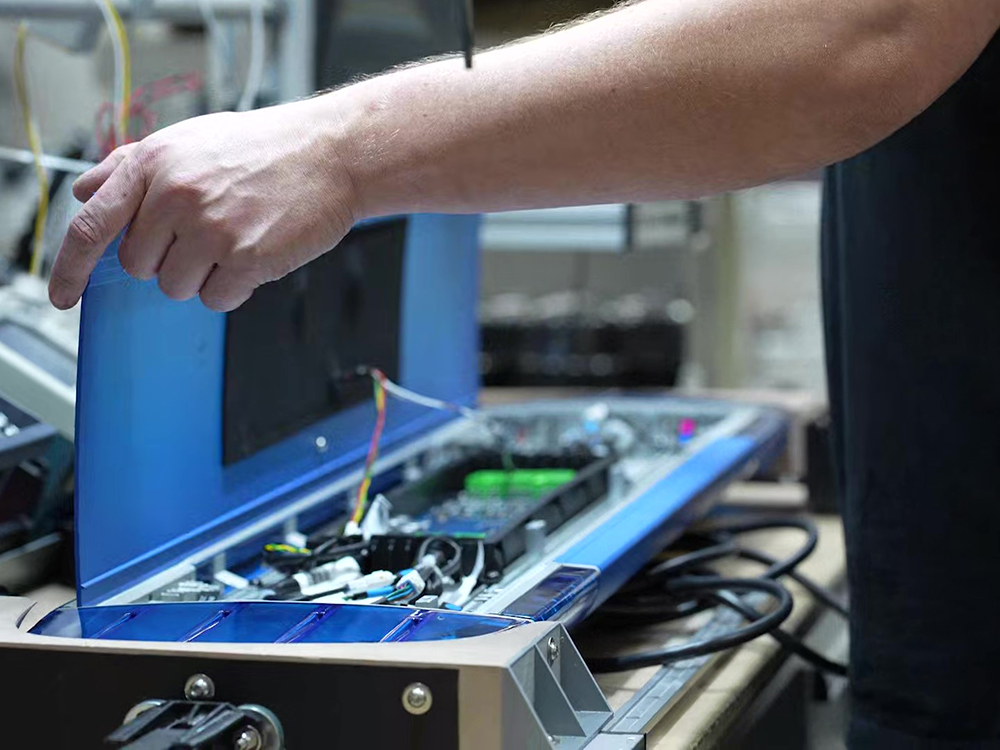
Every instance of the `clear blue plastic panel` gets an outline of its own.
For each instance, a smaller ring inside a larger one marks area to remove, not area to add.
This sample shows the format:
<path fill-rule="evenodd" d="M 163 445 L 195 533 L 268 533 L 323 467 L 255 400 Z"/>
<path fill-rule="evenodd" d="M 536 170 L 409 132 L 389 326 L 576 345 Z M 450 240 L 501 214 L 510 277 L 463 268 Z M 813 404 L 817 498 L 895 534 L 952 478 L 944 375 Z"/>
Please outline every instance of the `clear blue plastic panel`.
<path fill-rule="evenodd" d="M 56 610 L 31 629 L 32 634 L 74 638 L 168 642 L 260 643 L 356 643 L 432 641 L 465 638 L 498 632 L 524 624 L 528 620 L 510 617 L 371 605 L 322 605 L 282 602 L 204 602 L 73 608 Z"/>
<path fill-rule="evenodd" d="M 536 586 L 509 605 L 502 614 L 507 616 L 528 618 L 537 621 L 557 620 L 569 626 L 580 620 L 591 609 L 597 592 L 599 573 L 597 569 L 589 567 L 562 566 Z"/>
<path fill-rule="evenodd" d="M 153 283 L 128 279 L 117 262 L 117 246 L 110 247 L 97 266 L 83 300 L 78 371 L 76 497 L 78 594 L 81 605 L 96 604 L 234 531 L 298 499 L 309 490 L 356 469 L 363 460 L 375 416 L 370 402 L 349 408 L 239 462 L 223 466 L 223 405 L 225 317 L 204 308 L 197 299 L 184 303 L 168 300 Z M 407 217 L 401 312 L 400 383 L 419 392 L 465 404 L 475 403 L 478 390 L 478 331 L 476 321 L 478 286 L 478 218 L 422 215 Z M 391 450 L 454 416 L 395 401 L 390 404 L 382 451 Z M 316 436 L 326 438 L 326 452 L 316 451 Z"/>

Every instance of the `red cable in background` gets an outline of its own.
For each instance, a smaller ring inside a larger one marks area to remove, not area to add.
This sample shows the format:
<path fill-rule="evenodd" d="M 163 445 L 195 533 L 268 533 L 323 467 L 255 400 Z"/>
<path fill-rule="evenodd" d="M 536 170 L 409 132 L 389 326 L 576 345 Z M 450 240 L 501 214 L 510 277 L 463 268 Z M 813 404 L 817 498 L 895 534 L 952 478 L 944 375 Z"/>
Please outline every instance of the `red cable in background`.
<path fill-rule="evenodd" d="M 130 127 L 134 120 L 140 122 L 140 128 L 136 134 L 136 138 L 132 138 L 129 133 L 122 134 L 122 144 L 144 139 L 157 128 L 157 115 L 150 107 L 160 101 L 180 94 L 200 91 L 203 85 L 202 77 L 195 72 L 164 77 L 139 87 L 133 91 L 128 116 Z M 115 149 L 113 122 L 114 116 L 114 104 L 105 101 L 100 107 L 95 119 L 95 141 L 98 145 L 101 160 Z"/>

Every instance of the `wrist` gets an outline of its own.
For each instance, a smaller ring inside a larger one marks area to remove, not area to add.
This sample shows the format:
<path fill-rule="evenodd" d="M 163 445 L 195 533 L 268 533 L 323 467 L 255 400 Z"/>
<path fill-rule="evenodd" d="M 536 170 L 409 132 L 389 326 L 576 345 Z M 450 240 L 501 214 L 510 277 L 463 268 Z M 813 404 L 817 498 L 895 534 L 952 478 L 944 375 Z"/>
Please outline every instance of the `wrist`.
<path fill-rule="evenodd" d="M 329 201 L 331 210 L 346 219 L 348 231 L 354 224 L 373 216 L 363 199 L 364 192 L 360 188 L 360 180 L 365 177 L 362 169 L 364 148 L 361 132 L 361 124 L 354 97 L 345 95 L 349 89 L 345 88 L 285 105 L 293 108 L 292 117 L 300 134 L 304 150 L 303 156 L 313 168 L 322 174 L 323 205 Z"/>
<path fill-rule="evenodd" d="M 373 85 L 379 79 L 372 79 L 334 91 L 304 102 L 310 108 L 308 117 L 323 134 L 321 156 L 331 168 L 331 180 L 340 181 L 347 185 L 349 209 L 352 219 L 356 222 L 386 214 L 384 207 L 389 196 L 382 183 L 385 170 L 384 142 L 376 133 L 382 109 Z"/>

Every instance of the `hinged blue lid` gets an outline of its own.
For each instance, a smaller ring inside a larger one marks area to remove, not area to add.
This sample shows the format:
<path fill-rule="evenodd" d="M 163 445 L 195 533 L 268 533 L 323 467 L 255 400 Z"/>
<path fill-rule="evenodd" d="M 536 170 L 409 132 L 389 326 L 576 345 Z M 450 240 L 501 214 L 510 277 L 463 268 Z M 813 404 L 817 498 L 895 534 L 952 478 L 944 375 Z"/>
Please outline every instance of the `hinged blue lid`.
<path fill-rule="evenodd" d="M 165 298 L 154 282 L 141 283 L 126 276 L 117 261 L 117 244 L 108 249 L 91 278 L 83 300 L 78 368 L 76 444 L 76 514 L 78 594 L 81 605 L 99 602 L 291 501 L 302 488 L 356 469 L 362 461 L 375 421 L 370 399 L 308 425 L 243 457 L 224 456 L 227 316 L 206 310 L 197 299 L 182 304 Z M 374 222 L 354 230 L 363 248 L 366 228 L 405 221 L 399 312 L 398 380 L 415 391 L 463 404 L 474 404 L 478 389 L 478 337 L 476 321 L 478 290 L 478 217 L 420 215 Z M 392 401 L 382 447 L 387 450 L 454 417 L 450 414 Z M 325 438 L 325 451 L 317 451 L 317 437 Z M 254 408 L 272 408 L 262 401 Z"/>

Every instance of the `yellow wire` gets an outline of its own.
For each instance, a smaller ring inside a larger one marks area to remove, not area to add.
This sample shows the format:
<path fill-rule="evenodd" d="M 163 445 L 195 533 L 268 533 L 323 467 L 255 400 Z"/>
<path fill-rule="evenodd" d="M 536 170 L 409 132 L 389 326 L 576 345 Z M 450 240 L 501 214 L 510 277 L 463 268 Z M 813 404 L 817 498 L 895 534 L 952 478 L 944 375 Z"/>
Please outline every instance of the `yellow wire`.
<path fill-rule="evenodd" d="M 373 479 L 371 473 L 366 473 L 359 488 L 356 505 L 353 513 L 350 519 L 355 523 L 359 523 L 363 520 L 368 501 L 368 495 Z M 380 380 L 376 377 L 373 384 L 376 409 L 377 413 L 381 413 L 386 407 L 386 392 Z M 378 446 L 376 444 L 374 456 L 376 461 L 378 454 Z M 371 467 L 368 467 L 368 471 L 371 472 Z M 371 465 L 374 466 L 374 459 Z"/>
<path fill-rule="evenodd" d="M 102 0 L 114 20 L 116 34 L 119 40 L 123 58 L 122 93 L 121 91 L 122 110 L 118 113 L 119 123 L 119 137 L 121 142 L 117 146 L 128 142 L 128 135 L 131 89 L 131 57 L 127 33 L 123 21 L 112 0 Z"/>
<path fill-rule="evenodd" d="M 32 254 L 30 264 L 30 271 L 33 275 L 40 276 L 43 257 L 45 228 L 49 204 L 49 185 L 47 173 L 41 162 L 42 150 L 40 135 L 32 114 L 25 68 L 25 51 L 28 32 L 27 23 L 21 22 L 18 27 L 14 66 L 13 70 L 16 94 L 21 108 L 28 142 L 32 155 L 39 191 L 39 204 L 34 226 Z"/>

